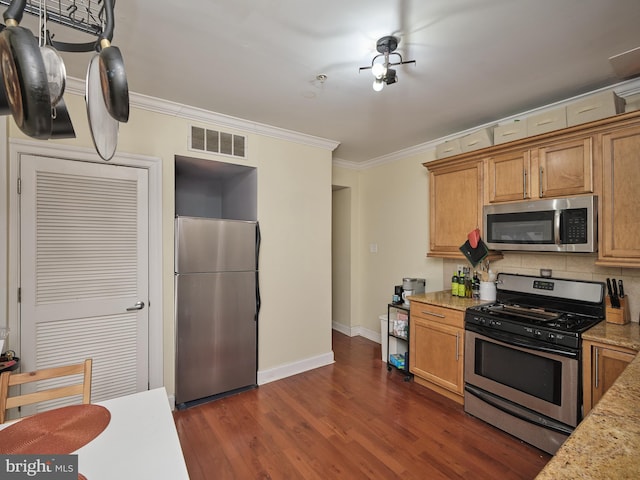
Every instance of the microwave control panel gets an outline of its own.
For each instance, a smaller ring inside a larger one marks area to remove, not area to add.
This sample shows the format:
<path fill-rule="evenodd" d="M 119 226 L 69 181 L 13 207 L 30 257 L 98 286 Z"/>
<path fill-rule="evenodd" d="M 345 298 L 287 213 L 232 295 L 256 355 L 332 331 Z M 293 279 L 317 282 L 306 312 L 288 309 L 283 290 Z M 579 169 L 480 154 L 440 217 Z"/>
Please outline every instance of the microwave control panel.
<path fill-rule="evenodd" d="M 567 209 L 562 212 L 562 239 L 564 244 L 582 244 L 588 242 L 587 209 L 585 208 L 580 208 L 578 209 Z"/>

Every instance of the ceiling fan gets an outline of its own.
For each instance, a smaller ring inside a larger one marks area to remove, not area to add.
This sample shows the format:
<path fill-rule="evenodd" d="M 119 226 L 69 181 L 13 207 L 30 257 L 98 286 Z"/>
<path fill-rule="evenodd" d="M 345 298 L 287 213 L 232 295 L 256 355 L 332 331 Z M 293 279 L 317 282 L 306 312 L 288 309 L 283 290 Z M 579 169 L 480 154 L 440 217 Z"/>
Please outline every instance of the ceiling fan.
<path fill-rule="evenodd" d="M 393 36 L 384 36 L 377 40 L 376 48 L 379 54 L 373 57 L 371 66 L 360 67 L 358 71 L 367 70 L 371 70 L 374 77 L 373 88 L 376 91 L 381 91 L 385 85 L 396 83 L 398 79 L 396 70 L 390 67 L 398 65 L 409 64 L 411 63 L 416 64 L 415 60 L 404 61 L 400 53 L 396 52 L 399 41 L 397 37 Z M 391 55 L 399 57 L 399 61 L 392 62 L 390 59 Z M 375 61 L 380 58 L 384 59 L 381 63 Z"/>

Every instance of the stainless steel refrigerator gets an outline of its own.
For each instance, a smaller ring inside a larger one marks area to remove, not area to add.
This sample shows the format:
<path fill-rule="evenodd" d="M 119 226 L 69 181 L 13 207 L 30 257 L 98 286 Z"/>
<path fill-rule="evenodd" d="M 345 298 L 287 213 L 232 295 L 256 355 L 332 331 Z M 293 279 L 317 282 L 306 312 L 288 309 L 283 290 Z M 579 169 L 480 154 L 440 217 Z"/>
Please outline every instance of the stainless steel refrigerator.
<path fill-rule="evenodd" d="M 176 334 L 176 403 L 179 408 L 244 389 L 255 387 L 257 383 L 257 333 L 260 302 L 258 275 L 258 259 L 260 236 L 257 222 L 187 217 L 178 216 L 175 221 L 175 302 Z"/>

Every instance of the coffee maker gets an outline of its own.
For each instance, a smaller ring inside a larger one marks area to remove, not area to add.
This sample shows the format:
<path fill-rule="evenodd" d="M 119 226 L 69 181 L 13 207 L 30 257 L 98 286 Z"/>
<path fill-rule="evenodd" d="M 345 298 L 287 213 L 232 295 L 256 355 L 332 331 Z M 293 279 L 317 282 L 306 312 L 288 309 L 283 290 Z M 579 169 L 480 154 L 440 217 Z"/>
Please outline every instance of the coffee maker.
<path fill-rule="evenodd" d="M 425 292 L 426 280 L 423 278 L 411 278 L 405 277 L 403 280 L 402 290 L 403 289 L 401 297 L 405 306 L 409 306 L 409 300 L 406 298 L 409 296 L 414 295 Z"/>

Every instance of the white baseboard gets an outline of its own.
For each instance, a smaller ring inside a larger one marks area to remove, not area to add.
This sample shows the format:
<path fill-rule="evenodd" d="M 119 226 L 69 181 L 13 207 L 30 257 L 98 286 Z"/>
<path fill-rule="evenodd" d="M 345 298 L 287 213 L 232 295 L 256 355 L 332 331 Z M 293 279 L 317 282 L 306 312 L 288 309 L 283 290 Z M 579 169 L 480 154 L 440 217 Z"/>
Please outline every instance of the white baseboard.
<path fill-rule="evenodd" d="M 381 336 L 380 332 L 371 330 L 363 327 L 355 327 L 356 334 L 368 339 L 372 341 L 377 343 L 381 343 Z"/>
<path fill-rule="evenodd" d="M 281 379 L 307 371 L 334 363 L 334 357 L 333 350 L 327 353 L 288 364 L 283 365 L 270 369 L 258 372 L 258 385 L 262 385 L 274 381 Z"/>
<path fill-rule="evenodd" d="M 348 326 L 339 323 L 333 322 L 332 324 L 332 328 L 337 331 L 341 333 L 351 337 L 356 336 L 361 336 L 377 343 L 381 343 L 381 336 L 380 332 L 371 330 L 364 327 L 359 326 L 353 327 Z"/>
<path fill-rule="evenodd" d="M 352 330 L 350 326 L 335 322 L 332 322 L 332 329 L 350 337 L 355 336 L 352 334 Z"/>
<path fill-rule="evenodd" d="M 331 364 L 335 362 L 333 351 L 327 353 L 270 369 L 258 372 L 258 385 L 262 385 L 268 383 Z M 341 324 L 333 323 L 333 329 L 349 336 L 362 336 L 377 343 L 381 343 L 381 336 L 379 332 L 374 331 L 361 327 L 347 327 Z M 173 411 L 175 408 L 175 395 L 168 395 L 168 399 Z"/>

